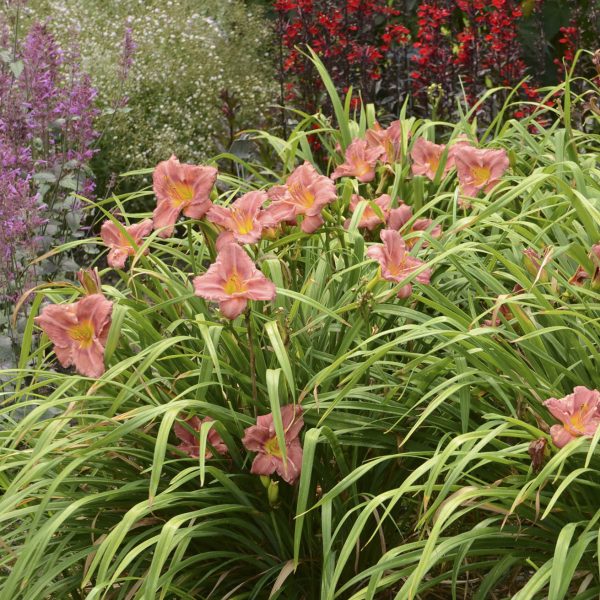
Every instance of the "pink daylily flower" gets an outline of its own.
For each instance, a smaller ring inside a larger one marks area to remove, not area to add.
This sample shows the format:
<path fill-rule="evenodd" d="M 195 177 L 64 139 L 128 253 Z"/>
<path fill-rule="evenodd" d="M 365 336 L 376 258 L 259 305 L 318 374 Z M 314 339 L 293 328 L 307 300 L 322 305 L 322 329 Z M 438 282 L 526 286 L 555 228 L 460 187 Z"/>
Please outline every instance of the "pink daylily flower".
<path fill-rule="evenodd" d="M 371 128 L 366 131 L 365 138 L 368 148 L 379 151 L 378 158 L 388 164 L 393 164 L 400 161 L 402 156 L 402 128 L 400 120 L 396 120 L 390 124 L 388 128 L 384 129 L 377 123 Z"/>
<path fill-rule="evenodd" d="M 233 202 L 229 207 L 225 207 L 213 205 L 205 216 L 208 220 L 226 229 L 220 234 L 217 240 L 217 246 L 218 250 L 227 243 L 234 242 L 242 244 L 253 244 L 261 239 L 263 228 L 263 223 L 260 218 L 261 208 L 268 198 L 265 191 L 252 191 L 245 194 Z"/>
<path fill-rule="evenodd" d="M 77 372 L 88 377 L 97 378 L 105 372 L 104 357 L 104 351 L 110 327 L 113 303 L 105 298 L 102 294 L 92 294 L 70 304 L 54 304 L 46 306 L 40 315 L 35 318 L 35 322 L 46 334 L 54 345 L 54 351 L 61 365 L 67 367 L 74 365 Z"/>
<path fill-rule="evenodd" d="M 359 228 L 365 228 L 371 231 L 375 229 L 380 224 L 386 222 L 390 212 L 391 198 L 389 195 L 385 194 L 373 201 L 381 210 L 383 214 L 383 221 L 381 218 L 375 211 L 369 203 L 364 210 L 358 225 Z M 352 213 L 354 213 L 360 202 L 365 200 L 362 196 L 355 194 L 352 197 L 350 204 L 350 209 Z M 347 219 L 344 224 L 344 226 L 347 230 L 350 225 L 351 219 Z"/>
<path fill-rule="evenodd" d="M 287 179 L 285 184 L 271 188 L 268 193 L 269 197 L 273 201 L 265 211 L 263 223 L 265 227 L 271 227 L 282 222 L 295 223 L 297 216 L 304 215 L 301 227 L 302 231 L 309 234 L 315 231 L 324 223 L 321 213 L 322 209 L 337 198 L 336 186 L 330 178 L 320 174 L 307 160 L 303 165 L 296 168 Z"/>
<path fill-rule="evenodd" d="M 301 470 L 303 451 L 299 438 L 299 434 L 304 424 L 302 416 L 302 409 L 300 405 L 287 405 L 280 408 L 284 432 L 286 455 L 287 461 L 284 463 L 275 430 L 274 422 L 272 413 L 257 417 L 257 424 L 247 428 L 242 442 L 248 450 L 257 453 L 251 468 L 251 473 L 259 475 L 270 475 L 275 472 L 283 478 L 287 483 L 292 484 L 299 478 Z"/>
<path fill-rule="evenodd" d="M 442 228 L 440 224 L 436 224 L 432 227 L 433 219 L 423 218 L 421 219 L 417 219 L 412 225 L 409 231 L 405 232 L 406 233 L 419 232 L 417 231 L 423 232 L 427 231 L 432 238 L 439 239 L 442 235 Z M 416 238 L 407 239 L 407 246 L 412 247 L 416 242 Z M 426 247 L 429 243 L 424 242 L 421 247 Z"/>
<path fill-rule="evenodd" d="M 211 417 L 206 416 L 203 420 L 196 416 L 193 416 L 185 421 L 189 428 L 178 422 L 174 424 L 174 432 L 181 442 L 176 448 L 193 458 L 199 458 L 200 452 L 200 443 L 199 434 L 202 423 L 214 421 Z M 224 455 L 228 454 L 228 449 L 222 438 L 213 426 L 209 431 L 207 437 L 207 445 L 204 458 L 209 459 L 213 457 L 212 449 L 208 446 L 209 444 L 217 454 Z"/>
<path fill-rule="evenodd" d="M 210 194 L 217 177 L 217 169 L 213 167 L 183 164 L 173 155 L 169 160 L 160 162 L 155 169 L 153 175 L 153 187 L 158 202 L 153 214 L 154 228 L 160 230 L 158 235 L 163 238 L 172 235 L 175 224 L 181 213 L 190 218 L 201 219 L 211 207 Z"/>
<path fill-rule="evenodd" d="M 425 263 L 420 260 L 409 255 L 405 241 L 398 231 L 387 229 L 381 232 L 382 245 L 374 245 L 369 247 L 366 255 L 379 262 L 381 266 L 381 275 L 385 280 L 398 283 L 403 281 Z M 430 284 L 431 269 L 426 269 L 416 276 L 415 281 L 422 284 Z M 398 298 L 408 298 L 412 292 L 412 284 L 405 284 L 398 293 Z"/>
<path fill-rule="evenodd" d="M 389 229 L 400 230 L 407 223 L 412 219 L 413 215 L 411 207 L 405 204 L 401 201 L 399 206 L 395 208 L 390 211 L 387 223 L 387 228 Z"/>
<path fill-rule="evenodd" d="M 107 262 L 112 268 L 123 269 L 127 258 L 135 254 L 142 242 L 142 239 L 150 234 L 153 228 L 153 220 L 146 219 L 134 225 L 120 227 L 110 220 L 105 221 L 101 228 L 101 237 L 104 244 L 110 249 L 107 258 Z M 147 248 L 145 254 L 149 253 Z M 123 230 L 127 232 L 127 236 Z"/>
<path fill-rule="evenodd" d="M 422 232 L 429 231 L 429 235 L 435 239 L 439 239 L 442 234 L 442 226 L 436 223 L 432 228 L 433 220 L 425 218 L 415 220 L 410 227 L 405 227 L 413 217 L 412 210 L 409 206 L 402 203 L 399 207 L 391 210 L 389 216 L 387 223 L 387 228 L 400 231 L 404 235 L 416 232 Z M 407 247 L 412 248 L 416 243 L 418 238 L 413 236 L 405 240 Z M 424 240 L 421 247 L 426 247 L 429 243 Z"/>
<path fill-rule="evenodd" d="M 568 443 L 578 437 L 583 436 L 592 437 L 600 425 L 600 392 L 596 390 L 591 390 L 583 386 L 577 386 L 572 393 L 560 399 L 552 398 L 545 401 L 544 405 L 555 418 L 562 422 L 562 425 L 553 425 L 550 429 L 553 442 L 558 448 L 562 448 Z"/>
<path fill-rule="evenodd" d="M 437 172 L 444 152 L 447 146 L 443 145 L 439 145 L 422 138 L 418 138 L 414 143 L 410 153 L 412 161 L 412 171 L 413 175 L 423 175 L 433 181 Z M 454 167 L 454 156 L 448 155 L 443 169 L 442 178 Z"/>
<path fill-rule="evenodd" d="M 507 169 L 509 165 L 508 157 L 504 149 L 495 150 L 475 148 L 467 144 L 460 144 L 452 154 L 457 170 L 458 178 L 462 193 L 473 198 L 481 189 L 488 193 L 497 185 Z"/>
<path fill-rule="evenodd" d="M 338 166 L 331 175 L 331 179 L 336 179 L 345 176 L 354 176 L 361 182 L 366 183 L 372 181 L 375 177 L 375 166 L 378 159 L 381 155 L 381 150 L 377 147 L 373 148 L 369 146 L 366 140 L 360 139 L 354 139 L 347 148 L 345 154 L 345 162 Z"/>
<path fill-rule="evenodd" d="M 246 308 L 248 300 L 273 300 L 276 295 L 275 285 L 260 272 L 245 251 L 235 243 L 229 243 L 220 250 L 215 261 L 204 275 L 195 277 L 193 283 L 196 295 L 205 299 L 218 302 L 221 313 L 227 318 L 232 320 L 239 316 Z"/>

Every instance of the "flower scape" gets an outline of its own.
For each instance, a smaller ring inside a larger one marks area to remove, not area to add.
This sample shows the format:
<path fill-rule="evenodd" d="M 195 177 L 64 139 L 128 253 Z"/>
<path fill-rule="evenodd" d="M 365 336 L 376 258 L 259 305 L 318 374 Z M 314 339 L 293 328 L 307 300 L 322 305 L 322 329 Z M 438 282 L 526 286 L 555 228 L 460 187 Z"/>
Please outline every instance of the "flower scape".
<path fill-rule="evenodd" d="M 318 58 L 312 60 L 330 94 L 334 116 L 310 115 L 286 138 L 255 131 L 255 142 L 269 148 L 253 159 L 229 154 L 191 165 L 173 155 L 155 165 L 148 189 L 92 204 L 102 217 L 93 239 L 103 251 L 79 273 L 79 283 L 57 281 L 37 288 L 26 330 L 31 340 L 4 390 L 0 464 L 0 596 L 8 598 L 277 598 L 294 600 L 460 598 L 598 598 L 598 513 L 600 397 L 599 359 L 600 179 L 597 138 L 570 117 L 568 101 L 547 130 L 536 113 L 482 131 L 473 125 L 474 111 L 455 124 L 411 117 L 405 110 L 400 118 L 377 121 L 373 107 L 341 100 Z M 17 407 L 29 407 L 26 419 L 13 418 Z M 554 110 L 540 103 L 540 114 Z"/>

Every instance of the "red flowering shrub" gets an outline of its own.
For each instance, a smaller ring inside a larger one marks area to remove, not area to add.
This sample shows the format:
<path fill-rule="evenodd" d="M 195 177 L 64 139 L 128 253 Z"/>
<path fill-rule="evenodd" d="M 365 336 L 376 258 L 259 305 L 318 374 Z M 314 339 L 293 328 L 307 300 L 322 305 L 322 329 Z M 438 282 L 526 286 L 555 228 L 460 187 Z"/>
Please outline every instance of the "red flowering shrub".
<path fill-rule="evenodd" d="M 286 84 L 284 101 L 296 101 L 305 109 L 311 112 L 318 108 L 323 91 L 322 84 L 312 63 L 302 52 L 307 46 L 311 47 L 320 57 L 337 87 L 345 93 L 351 88 L 358 90 L 366 101 L 373 101 L 377 90 L 377 83 L 381 78 L 386 54 L 399 44 L 406 44 L 410 32 L 405 27 L 390 20 L 400 16 L 400 11 L 384 0 L 275 0 L 275 7 L 278 17 L 278 32 L 281 36 L 284 55 L 281 66 Z"/>
<path fill-rule="evenodd" d="M 562 4 L 569 22 L 561 26 L 555 36 L 556 55 L 553 60 L 557 70 L 557 74 L 560 79 L 564 78 L 565 67 L 570 67 L 576 56 L 577 50 L 584 48 L 592 50 L 597 48 L 600 35 L 600 7 L 596 0 L 567 0 Z M 549 0 L 545 0 L 545 4 L 550 4 Z"/>
<path fill-rule="evenodd" d="M 370 102 L 375 99 L 386 111 L 396 114 L 402 103 L 410 96 L 412 113 L 448 117 L 455 111 L 458 98 L 464 98 L 471 107 L 487 89 L 499 86 L 513 88 L 529 76 L 534 80 L 521 85 L 518 96 L 525 101 L 540 101 L 536 87 L 554 81 L 553 64 L 546 57 L 553 56 L 561 77 L 564 69 L 563 62 L 572 62 L 578 49 L 598 38 L 593 34 L 598 12 L 593 2 L 567 0 L 568 10 L 551 0 L 421 0 L 413 11 L 407 11 L 402 0 L 276 0 L 275 7 L 281 44 L 280 68 L 282 103 L 291 102 L 311 113 L 320 107 L 324 96 L 321 82 L 312 64 L 303 52 L 308 45 L 321 57 L 339 91 L 359 90 L 363 100 Z M 478 112 L 478 116 L 489 119 L 495 115 L 497 106 L 492 103 L 487 106 L 488 115 Z M 518 118 L 533 110 L 525 104 L 511 113 Z M 359 96 L 353 96 L 352 103 L 357 105 Z M 502 103 L 505 98 L 499 95 L 497 102 Z"/>

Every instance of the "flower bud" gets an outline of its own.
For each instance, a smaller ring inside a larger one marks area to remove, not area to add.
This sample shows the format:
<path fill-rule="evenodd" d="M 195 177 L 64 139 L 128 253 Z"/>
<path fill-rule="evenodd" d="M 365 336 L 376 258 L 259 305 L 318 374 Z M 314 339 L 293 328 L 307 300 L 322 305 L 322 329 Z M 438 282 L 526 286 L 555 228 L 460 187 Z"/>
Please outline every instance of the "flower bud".
<path fill-rule="evenodd" d="M 271 240 L 276 240 L 278 237 L 278 228 L 274 227 L 270 227 L 268 228 L 264 228 L 262 234 L 262 238 L 273 241 Z"/>
<path fill-rule="evenodd" d="M 381 280 L 381 269 L 379 266 L 377 273 L 373 278 L 373 279 L 369 281 L 365 288 L 366 292 L 371 292 L 375 287 Z"/>
<path fill-rule="evenodd" d="M 279 481 L 271 481 L 267 491 L 268 500 L 271 507 L 276 507 L 278 502 L 279 488 L 278 489 Z"/>
<path fill-rule="evenodd" d="M 82 287 L 84 288 L 86 295 L 90 295 L 102 293 L 101 290 L 101 282 L 97 267 L 93 269 L 80 269 L 77 274 L 77 278 Z"/>
<path fill-rule="evenodd" d="M 548 275 L 546 270 L 542 268 L 542 264 L 545 263 L 537 252 L 530 248 L 523 250 L 524 255 L 523 262 L 525 267 L 529 274 L 536 278 L 541 282 L 544 283 L 548 281 Z"/>
<path fill-rule="evenodd" d="M 265 475 L 261 475 L 260 478 L 262 484 L 264 488 L 268 490 L 269 487 L 271 483 L 271 479 L 270 477 Z"/>

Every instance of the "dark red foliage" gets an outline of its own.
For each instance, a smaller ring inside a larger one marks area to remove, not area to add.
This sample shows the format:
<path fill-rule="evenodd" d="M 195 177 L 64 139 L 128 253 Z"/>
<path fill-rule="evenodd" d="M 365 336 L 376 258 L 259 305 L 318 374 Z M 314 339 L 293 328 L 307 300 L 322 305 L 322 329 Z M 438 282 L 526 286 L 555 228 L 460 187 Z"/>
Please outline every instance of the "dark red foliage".
<path fill-rule="evenodd" d="M 520 4 L 515 0 L 431 0 L 421 2 L 418 11 L 418 29 L 414 45 L 418 54 L 414 57 L 413 92 L 420 106 L 427 107 L 427 92 L 430 85 L 435 84 L 441 88 L 441 107 L 446 114 L 451 109 L 457 92 L 457 81 L 461 81 L 468 105 L 473 105 L 481 96 L 483 92 L 493 86 L 514 87 L 526 77 L 527 69 L 518 37 L 518 24 L 523 15 Z M 522 96 L 528 99 L 539 99 L 536 93 L 529 87 L 523 89 Z"/>
<path fill-rule="evenodd" d="M 533 47 L 542 65 L 549 50 L 560 55 L 553 60 L 559 69 L 572 62 L 583 38 L 580 28 L 598 16 L 594 1 L 568 0 L 572 22 L 562 28 L 552 44 L 546 37 L 542 24 L 546 0 L 421 0 L 413 10 L 406 11 L 406 0 L 274 0 L 280 42 L 281 103 L 291 102 L 310 113 L 322 108 L 329 109 L 319 74 L 304 52 L 309 46 L 319 55 L 339 91 L 345 94 L 351 88 L 355 91 L 350 106 L 359 106 L 359 97 L 368 102 L 374 101 L 395 115 L 402 103 L 409 98 L 413 114 L 448 117 L 455 111 L 458 99 L 464 99 L 470 108 L 491 87 L 513 88 L 521 84 L 516 98 L 525 103 L 512 114 L 518 118 L 530 114 L 533 108 L 527 104 L 541 101 L 537 86 L 542 83 L 540 69 L 530 69 L 524 58 L 532 54 L 530 41 L 528 55 L 522 45 L 522 23 L 536 24 Z M 504 98 L 499 94 L 494 105 L 489 103 L 477 112 L 477 116 L 486 120 L 492 117 Z"/>
<path fill-rule="evenodd" d="M 400 10 L 389 6 L 387 0 L 276 0 L 275 7 L 278 17 L 278 31 L 281 36 L 285 56 L 282 61 L 285 80 L 290 84 L 285 87 L 285 101 L 297 101 L 305 110 L 312 112 L 320 106 L 322 85 L 310 61 L 301 50 L 309 46 L 319 54 L 338 89 L 347 91 L 350 87 L 361 92 L 362 98 L 368 101 L 374 100 L 378 81 L 381 80 L 383 64 L 390 49 L 399 44 L 406 44 L 409 38 L 409 32 L 407 28 L 392 21 L 400 16 Z M 352 101 L 358 104 L 358 96 Z"/>

